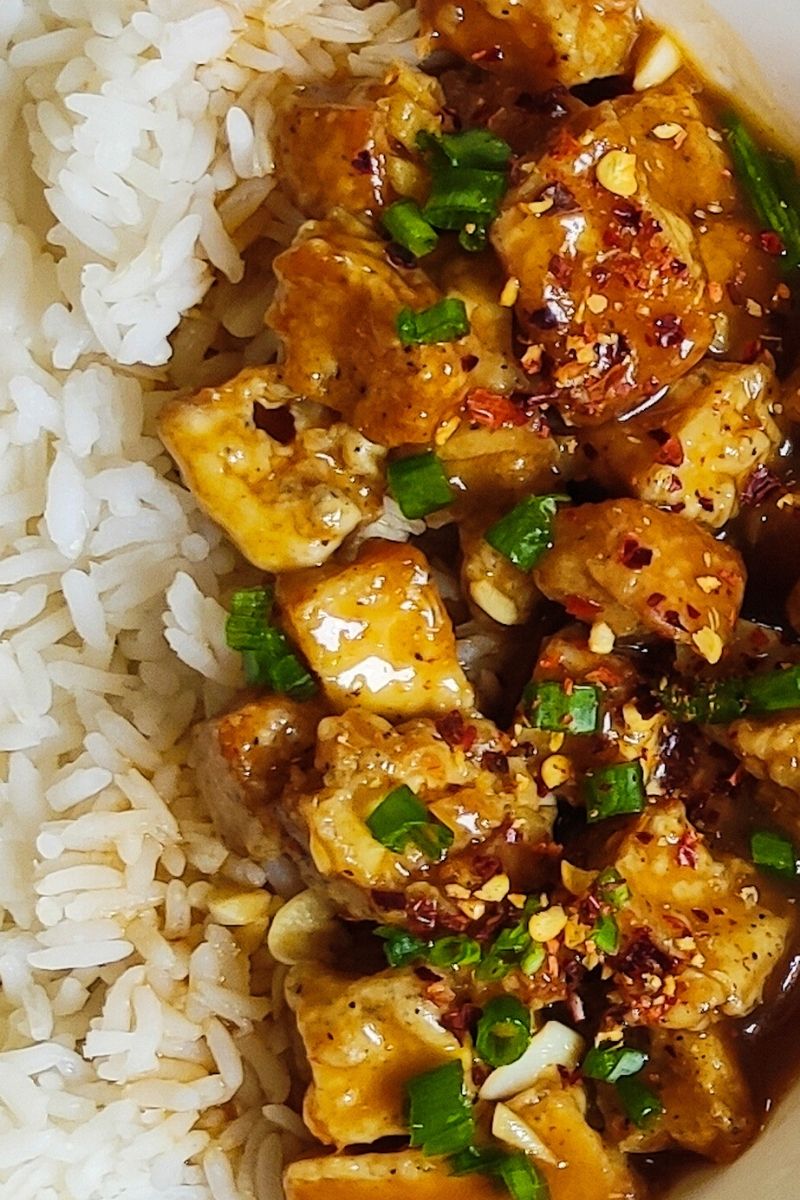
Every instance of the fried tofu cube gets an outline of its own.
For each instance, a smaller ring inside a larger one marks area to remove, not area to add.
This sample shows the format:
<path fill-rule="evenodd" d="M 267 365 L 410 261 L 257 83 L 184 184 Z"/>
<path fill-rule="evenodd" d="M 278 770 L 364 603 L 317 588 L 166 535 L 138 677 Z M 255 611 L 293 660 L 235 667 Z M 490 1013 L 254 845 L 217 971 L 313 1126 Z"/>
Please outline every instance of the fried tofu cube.
<path fill-rule="evenodd" d="M 440 1023 L 438 1008 L 425 996 L 425 984 L 410 970 L 391 969 L 365 978 L 354 979 L 314 964 L 293 966 L 286 980 L 286 998 L 295 1016 L 311 1069 L 312 1083 L 305 1098 L 304 1117 L 312 1133 L 323 1143 L 338 1147 L 375 1142 L 382 1137 L 407 1133 L 405 1084 L 416 1075 L 451 1061 L 461 1061 L 468 1070 L 468 1053 Z"/>
<path fill-rule="evenodd" d="M 310 419 L 305 407 L 296 405 L 273 367 L 244 370 L 224 387 L 204 389 L 194 396 L 169 400 L 159 415 L 159 431 L 184 480 L 202 508 L 223 528 L 245 557 L 260 569 L 277 572 L 322 564 L 354 529 L 378 513 L 383 492 L 383 450 L 345 424 Z"/>
<path fill-rule="evenodd" d="M 451 1173 L 440 1159 L 427 1158 L 414 1149 L 385 1153 L 368 1153 L 356 1156 L 340 1155 L 299 1160 L 287 1168 L 284 1181 L 287 1200 L 386 1200 L 390 1188 L 392 1200 L 465 1200 L 466 1191 L 464 1178 Z M 497 1183 L 487 1175 L 469 1175 L 468 1200 L 498 1200 Z"/>
<path fill-rule="evenodd" d="M 783 437 L 774 417 L 774 405 L 778 398 L 774 373 L 768 365 L 757 363 L 750 365 L 705 363 L 675 383 L 666 398 L 640 416 L 630 419 L 622 426 L 610 423 L 586 433 L 581 445 L 589 460 L 589 473 L 606 487 L 627 492 L 654 505 L 667 506 L 687 518 L 717 530 L 737 514 L 741 496 L 754 469 L 773 463 Z"/>
<path fill-rule="evenodd" d="M 637 500 L 623 499 L 559 510 L 554 523 L 554 548 L 543 556 L 534 571 L 534 580 L 545 595 L 563 604 L 571 614 L 588 621 L 606 624 L 617 637 L 649 632 L 690 647 L 709 663 L 717 663 L 732 636 L 744 594 L 745 570 L 739 554 L 696 525 Z"/>
<path fill-rule="evenodd" d="M 402 346 L 395 323 L 402 308 L 423 311 L 441 300 L 441 294 L 421 269 L 397 269 L 386 259 L 386 243 L 352 217 L 340 211 L 332 219 L 305 224 L 291 246 L 274 260 L 278 289 L 266 320 L 284 341 L 283 379 L 298 394 L 333 408 L 352 426 L 381 446 L 429 443 L 458 410 L 468 382 L 461 362 L 464 352 L 459 341 L 426 345 Z"/>
<path fill-rule="evenodd" d="M 320 681 L 330 703 L 339 711 L 354 705 L 388 716 L 404 717 L 472 706 L 473 693 L 457 660 L 454 631 L 424 555 L 409 545 L 376 540 L 365 542 L 354 562 L 283 577 L 276 588 L 284 623 Z"/>
<path fill-rule="evenodd" d="M 630 889 L 631 897 L 617 917 L 623 941 L 615 966 L 615 982 L 627 1004 L 629 1021 L 700 1032 L 722 1015 L 744 1017 L 760 1003 L 768 979 L 784 953 L 792 923 L 788 906 L 783 912 L 773 911 L 763 901 L 754 869 L 739 858 L 714 858 L 704 841 L 689 822 L 681 802 L 670 801 L 648 809 L 622 841 L 613 864 Z"/>

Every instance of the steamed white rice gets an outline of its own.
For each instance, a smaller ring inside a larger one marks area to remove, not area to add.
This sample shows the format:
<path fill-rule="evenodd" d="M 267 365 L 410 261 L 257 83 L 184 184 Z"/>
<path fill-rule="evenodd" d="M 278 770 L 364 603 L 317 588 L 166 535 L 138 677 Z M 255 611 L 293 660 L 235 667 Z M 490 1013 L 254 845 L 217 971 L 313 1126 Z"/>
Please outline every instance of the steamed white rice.
<path fill-rule="evenodd" d="M 382 0 L 368 7 L 340 0 L 0 0 L 0 885 L 0 1195 L 22 1200 L 276 1199 L 284 1156 L 300 1152 L 306 1134 L 292 1107 L 278 973 L 260 948 L 216 920 L 212 879 L 255 890 L 266 882 L 262 866 L 227 854 L 195 796 L 181 741 L 194 715 L 221 705 L 239 683 L 238 660 L 224 647 L 220 593 L 238 562 L 177 481 L 152 427 L 165 388 L 220 376 L 270 353 L 269 335 L 262 332 L 264 281 L 246 279 L 234 301 L 230 288 L 244 276 L 243 255 L 256 236 L 284 244 L 299 219 L 276 185 L 269 144 L 275 106 L 292 85 L 329 78 L 343 68 L 362 77 L 380 73 L 393 59 L 413 57 L 414 14 L 405 2 Z M 240 348 L 213 354 L 222 319 Z M 397 514 L 386 512 L 382 529 L 398 527 Z"/>

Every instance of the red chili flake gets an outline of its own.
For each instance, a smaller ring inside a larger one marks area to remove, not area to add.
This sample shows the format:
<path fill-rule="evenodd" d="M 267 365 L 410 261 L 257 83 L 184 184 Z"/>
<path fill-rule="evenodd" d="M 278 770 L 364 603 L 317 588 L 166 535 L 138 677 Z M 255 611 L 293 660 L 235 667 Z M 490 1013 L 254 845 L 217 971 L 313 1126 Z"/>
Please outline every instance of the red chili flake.
<path fill-rule="evenodd" d="M 419 965 L 414 968 L 414 976 L 427 983 L 441 982 L 442 976 L 430 968 L 424 965 Z"/>
<path fill-rule="evenodd" d="M 524 425 L 528 419 L 526 413 L 511 396 L 494 393 L 484 388 L 476 388 L 468 394 L 464 406 L 469 419 L 491 430 L 495 430 L 505 425 L 518 426 Z"/>
<path fill-rule="evenodd" d="M 773 231 L 764 231 L 759 234 L 759 243 L 762 249 L 767 253 L 774 256 L 782 256 L 785 252 L 785 247 L 779 235 Z"/>
<path fill-rule="evenodd" d="M 470 920 L 465 914 L 458 912 L 440 911 L 438 914 L 438 925 L 445 929 L 455 933 L 461 933 L 465 931 L 470 924 Z"/>
<path fill-rule="evenodd" d="M 473 1003 L 467 1002 L 441 1015 L 439 1019 L 441 1025 L 456 1036 L 459 1042 L 463 1044 L 467 1033 L 472 1032 L 481 1014 L 481 1008 Z"/>
<path fill-rule="evenodd" d="M 755 468 L 748 477 L 741 495 L 741 504 L 748 506 L 757 507 L 778 492 L 782 491 L 782 483 L 775 474 L 762 464 Z"/>
<path fill-rule="evenodd" d="M 714 506 L 713 500 L 711 498 L 702 496 L 697 497 L 699 507 L 707 512 L 713 512 Z"/>
<path fill-rule="evenodd" d="M 672 971 L 677 964 L 675 959 L 655 944 L 647 930 L 640 930 L 628 945 L 624 953 L 617 961 L 617 970 L 634 978 L 640 978 L 646 974 L 662 976 Z"/>
<path fill-rule="evenodd" d="M 436 901 L 429 897 L 420 897 L 409 901 L 406 906 L 406 910 L 410 931 L 417 934 L 426 934 L 435 928 L 437 921 L 437 915 L 438 909 Z"/>
<path fill-rule="evenodd" d="M 503 61 L 504 55 L 502 48 L 498 45 L 476 51 L 470 55 L 472 61 L 478 63 L 498 63 Z"/>
<path fill-rule="evenodd" d="M 561 254 L 555 254 L 551 256 L 548 266 L 548 271 L 560 285 L 566 287 L 570 286 L 573 276 L 573 268 L 571 263 Z"/>
<path fill-rule="evenodd" d="M 537 200 L 552 199 L 552 207 L 546 211 L 553 213 L 564 213 L 580 211 L 580 206 L 571 190 L 558 180 L 545 186 L 536 198 Z"/>
<path fill-rule="evenodd" d="M 474 354 L 470 354 L 462 357 L 461 362 L 462 369 L 467 373 L 473 370 L 478 364 L 480 360 L 478 356 Z"/>
<path fill-rule="evenodd" d="M 612 212 L 619 225 L 624 228 L 637 231 L 640 229 L 642 221 L 642 213 L 636 206 L 629 202 L 622 200 L 615 202 L 612 208 Z"/>
<path fill-rule="evenodd" d="M 373 157 L 369 150 L 365 149 L 358 152 L 351 161 L 352 168 L 359 174 L 372 174 L 374 167 L 374 162 Z"/>
<path fill-rule="evenodd" d="M 687 603 L 686 610 L 689 617 L 696 620 L 701 616 L 700 611 L 696 609 L 693 605 Z"/>
<path fill-rule="evenodd" d="M 685 335 L 682 322 L 678 316 L 667 314 L 654 319 L 653 326 L 657 345 L 664 349 L 673 348 L 680 345 L 684 341 Z"/>
<path fill-rule="evenodd" d="M 389 911 L 402 912 L 405 907 L 405 898 L 404 893 L 379 890 L 373 889 L 370 894 L 372 900 L 376 907 L 384 911 Z"/>
<path fill-rule="evenodd" d="M 502 865 L 499 859 L 495 855 L 481 854 L 477 854 L 473 859 L 470 865 L 471 871 L 480 883 L 484 883 L 502 871 Z"/>
<path fill-rule="evenodd" d="M 577 619 L 590 623 L 594 620 L 596 616 L 601 610 L 601 605 L 593 600 L 575 595 L 572 595 L 565 598 L 563 603 L 566 610 L 569 614 Z"/>
<path fill-rule="evenodd" d="M 688 264 L 678 258 L 671 260 L 670 268 L 674 275 L 684 275 L 688 270 Z"/>
<path fill-rule="evenodd" d="M 477 730 L 475 726 L 466 724 L 462 714 L 456 709 L 436 719 L 435 723 L 437 731 L 446 743 L 452 748 L 461 748 L 467 751 L 471 748 L 477 737 Z"/>
<path fill-rule="evenodd" d="M 256 428 L 264 432 L 275 441 L 284 446 L 291 444 L 295 437 L 295 422 L 291 410 L 285 406 L 274 408 L 268 408 L 261 404 L 256 403 L 253 407 L 253 422 Z"/>
<path fill-rule="evenodd" d="M 661 615 L 664 622 L 674 628 L 679 629 L 683 629 L 684 627 L 678 612 L 674 610 L 667 610 Z"/>
<path fill-rule="evenodd" d="M 666 598 L 664 594 L 653 592 L 647 599 L 646 603 L 648 607 L 657 608 Z"/>
<path fill-rule="evenodd" d="M 677 845 L 676 854 L 677 861 L 680 866 L 696 869 L 698 858 L 695 848 L 700 840 L 695 830 L 689 829 L 681 838 Z"/>
<path fill-rule="evenodd" d="M 691 911 L 697 920 L 702 924 L 707 924 L 710 919 L 709 915 L 705 910 L 698 908 L 692 908 Z"/>
<path fill-rule="evenodd" d="M 654 429 L 649 431 L 648 436 L 657 442 L 660 448 L 654 460 L 660 464 L 676 467 L 682 465 L 684 458 L 683 448 L 679 439 L 664 429 Z"/>
<path fill-rule="evenodd" d="M 508 769 L 508 756 L 498 751 L 486 750 L 482 756 L 481 761 L 481 767 L 493 773 L 502 774 L 507 773 Z"/>
<path fill-rule="evenodd" d="M 624 566 L 633 570 L 639 570 L 647 566 L 652 562 L 653 552 L 650 548 L 641 545 L 636 537 L 628 534 L 624 539 L 619 557 Z"/>

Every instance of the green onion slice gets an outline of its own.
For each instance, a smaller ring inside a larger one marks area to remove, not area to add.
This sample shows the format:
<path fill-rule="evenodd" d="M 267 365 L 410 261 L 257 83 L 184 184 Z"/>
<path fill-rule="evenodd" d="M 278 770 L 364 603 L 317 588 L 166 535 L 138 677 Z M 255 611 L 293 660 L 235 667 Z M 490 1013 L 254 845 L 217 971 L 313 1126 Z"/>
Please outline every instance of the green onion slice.
<path fill-rule="evenodd" d="M 481 957 L 481 947 L 477 941 L 464 935 L 454 935 L 435 940 L 427 956 L 428 961 L 434 966 L 447 968 L 472 966 L 478 963 Z"/>
<path fill-rule="evenodd" d="M 477 1026 L 476 1048 L 478 1055 L 492 1067 L 500 1067 L 516 1061 L 526 1050 L 531 1038 L 531 1021 L 530 1012 L 515 996 L 507 995 L 495 998 L 487 1004 Z"/>
<path fill-rule="evenodd" d="M 603 953 L 612 955 L 616 954 L 619 948 L 620 936 L 619 928 L 615 916 L 608 914 L 603 914 L 598 918 L 591 935 L 597 950 Z"/>
<path fill-rule="evenodd" d="M 479 1173 L 501 1181 L 514 1200 L 549 1200 L 549 1189 L 545 1179 L 528 1156 L 521 1152 L 512 1152 L 494 1147 L 477 1147 L 471 1146 L 448 1160 L 451 1173 L 457 1176 Z"/>
<path fill-rule="evenodd" d="M 496 982 L 505 977 L 515 965 L 519 965 L 523 956 L 528 954 L 534 944 L 527 930 L 528 913 L 520 922 L 503 930 L 485 951 L 484 956 L 475 973 L 477 979 L 490 982 Z"/>
<path fill-rule="evenodd" d="M 800 204 L 798 200 L 798 183 L 795 169 L 784 157 L 765 150 L 760 146 L 748 127 L 737 114 L 728 113 L 723 119 L 736 172 L 761 220 L 780 237 L 785 250 L 787 267 L 796 268 L 800 263 Z"/>
<path fill-rule="evenodd" d="M 676 720 L 706 724 L 726 724 L 744 715 L 760 716 L 800 708 L 800 665 L 793 665 L 743 678 L 733 678 L 716 682 L 690 691 L 676 684 L 662 691 L 661 698 L 667 710 Z"/>
<path fill-rule="evenodd" d="M 417 937 L 406 930 L 395 926 L 377 926 L 374 931 L 375 935 L 384 940 L 384 951 L 388 964 L 393 967 L 400 967 L 408 965 L 413 962 L 423 960 L 428 956 L 431 946 L 430 942 Z"/>
<path fill-rule="evenodd" d="M 470 332 L 470 324 L 463 299 L 453 297 L 445 297 L 427 309 L 417 312 L 409 308 L 402 308 L 396 319 L 396 331 L 402 344 L 408 346 L 415 344 L 435 344 L 456 341 Z"/>
<path fill-rule="evenodd" d="M 628 1076 L 619 1079 L 616 1085 L 618 1094 L 624 1110 L 629 1119 L 639 1128 L 645 1128 L 664 1112 L 664 1107 L 657 1095 L 636 1077 Z"/>
<path fill-rule="evenodd" d="M 507 513 L 486 532 L 485 541 L 523 571 L 530 571 L 545 552 L 553 547 L 553 524 L 558 504 L 569 501 L 569 497 L 561 495 L 544 495 L 527 497 Z"/>
<path fill-rule="evenodd" d="M 754 864 L 763 870 L 786 879 L 794 879 L 798 873 L 798 860 L 795 848 L 790 840 L 779 834 L 769 831 L 755 831 L 751 837 L 751 854 Z"/>
<path fill-rule="evenodd" d="M 265 687 L 276 693 L 286 694 L 300 700 L 310 698 L 316 691 L 316 683 L 282 631 L 269 622 L 273 601 L 272 589 L 250 588 L 234 592 L 225 628 L 226 643 L 232 649 L 240 651 L 246 680 L 249 685 Z"/>
<path fill-rule="evenodd" d="M 530 948 L 523 953 L 519 963 L 520 969 L 525 975 L 532 976 L 540 969 L 545 960 L 546 954 L 544 945 L 538 942 L 531 941 Z"/>
<path fill-rule="evenodd" d="M 255 587 L 236 591 L 231 598 L 229 615 L 226 620 L 225 629 L 226 644 L 230 648 L 238 651 L 257 650 L 263 647 L 267 637 L 268 623 L 274 600 L 274 594 L 271 588 Z"/>
<path fill-rule="evenodd" d="M 501 172 L 464 167 L 448 166 L 434 168 L 432 176 L 432 185 L 429 197 L 422 211 L 423 218 L 439 230 L 461 230 L 467 223 L 486 224 L 497 216 L 507 185 L 506 175 Z"/>
<path fill-rule="evenodd" d="M 606 868 L 601 872 L 596 881 L 596 889 L 599 894 L 599 898 L 616 911 L 620 910 L 631 899 L 631 891 L 625 879 L 613 868 Z"/>
<path fill-rule="evenodd" d="M 438 152 L 454 167 L 469 167 L 492 170 L 505 170 L 508 166 L 512 153 L 510 145 L 501 138 L 484 128 L 474 128 L 436 137 L 429 134 L 423 142 L 423 149 L 431 149 Z"/>
<path fill-rule="evenodd" d="M 366 824 L 374 838 L 387 848 L 401 854 L 411 843 L 432 861 L 439 861 L 454 839 L 453 831 L 438 822 L 432 821 L 426 807 L 409 787 L 402 785 L 386 795 L 366 818 Z"/>
<path fill-rule="evenodd" d="M 435 249 L 438 242 L 438 234 L 423 216 L 418 204 L 412 199 L 402 199 L 391 204 L 382 214 L 382 224 L 393 241 L 408 250 L 417 258 L 424 257 Z"/>
<path fill-rule="evenodd" d="M 475 1129 L 472 1106 L 464 1084 L 463 1068 L 461 1062 L 449 1062 L 441 1066 L 411 1079 L 406 1085 L 407 1091 L 411 1147 L 421 1147 L 425 1155 L 450 1155 L 466 1149 L 473 1141 Z"/>
<path fill-rule="evenodd" d="M 635 1075 L 648 1063 L 648 1054 L 629 1046 L 619 1045 L 606 1047 L 595 1047 L 589 1050 L 582 1065 L 583 1074 L 590 1078 L 614 1084 L 623 1078 Z"/>
<path fill-rule="evenodd" d="M 587 820 L 592 823 L 621 815 L 640 813 L 645 807 L 646 799 L 641 760 L 610 765 L 587 774 L 584 782 L 587 816 Z"/>
<path fill-rule="evenodd" d="M 407 519 L 419 519 L 450 504 L 454 494 L 441 461 L 432 451 L 395 460 L 387 468 L 388 489 Z"/>
<path fill-rule="evenodd" d="M 466 223 L 459 233 L 458 238 L 459 245 L 468 252 L 473 253 L 479 252 L 485 249 L 488 241 L 488 225 L 483 221 L 473 220 Z"/>
<path fill-rule="evenodd" d="M 580 684 L 567 688 L 560 682 L 545 681 L 531 684 L 526 688 L 525 699 L 529 719 L 534 727 L 545 731 L 587 734 L 596 732 L 599 726 L 600 708 L 600 690 L 597 686 Z"/>

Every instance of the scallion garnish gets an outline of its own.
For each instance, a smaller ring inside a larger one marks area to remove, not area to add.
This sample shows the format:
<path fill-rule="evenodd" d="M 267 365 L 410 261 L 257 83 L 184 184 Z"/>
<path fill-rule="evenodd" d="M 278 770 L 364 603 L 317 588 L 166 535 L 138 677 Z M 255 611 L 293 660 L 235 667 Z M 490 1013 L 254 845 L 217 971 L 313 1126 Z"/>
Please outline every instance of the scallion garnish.
<path fill-rule="evenodd" d="M 627 883 L 615 868 L 605 868 L 596 879 L 596 889 L 599 894 L 599 898 L 616 911 L 622 908 L 631 898 L 631 892 Z"/>
<path fill-rule="evenodd" d="M 454 834 L 449 828 L 431 819 L 428 810 L 411 789 L 402 784 L 386 795 L 369 815 L 365 822 L 373 837 L 383 845 L 397 853 L 402 853 L 411 843 L 432 861 L 439 861 L 453 840 Z"/>
<path fill-rule="evenodd" d="M 453 1061 L 413 1078 L 406 1085 L 407 1091 L 411 1147 L 421 1147 L 425 1155 L 450 1155 L 466 1149 L 473 1141 L 475 1129 L 472 1106 L 465 1087 L 462 1063 Z"/>
<path fill-rule="evenodd" d="M 744 715 L 760 716 L 800 708 L 800 665 L 795 665 L 776 669 L 747 677 L 729 678 L 690 690 L 676 684 L 661 691 L 661 698 L 667 711 L 677 720 L 705 724 L 727 724 Z"/>
<path fill-rule="evenodd" d="M 538 942 L 531 941 L 530 948 L 525 951 L 519 961 L 519 966 L 522 973 L 529 976 L 533 975 L 540 969 L 544 962 L 546 954 L 544 945 Z"/>
<path fill-rule="evenodd" d="M 424 144 L 424 148 L 438 150 L 453 167 L 468 167 L 502 171 L 508 167 L 512 152 L 510 145 L 501 138 L 484 128 L 475 128 L 438 136 L 429 135 Z"/>
<path fill-rule="evenodd" d="M 512 1152 L 494 1147 L 471 1147 L 448 1159 L 451 1173 L 457 1176 L 479 1173 L 501 1181 L 513 1200 L 549 1200 L 549 1190 L 546 1181 L 530 1158 L 522 1152 Z"/>
<path fill-rule="evenodd" d="M 315 681 L 290 644 L 285 634 L 269 621 L 273 600 L 271 588 L 250 588 L 236 591 L 231 599 L 231 605 L 225 628 L 226 643 L 232 649 L 240 651 L 246 680 L 249 685 L 265 687 L 276 693 L 286 694 L 300 700 L 310 698 L 316 691 Z"/>
<path fill-rule="evenodd" d="M 384 952 L 389 965 L 396 968 L 408 965 L 413 962 L 423 960 L 429 955 L 431 943 L 412 934 L 403 928 L 392 926 L 379 926 L 374 929 L 374 934 L 384 941 Z"/>
<path fill-rule="evenodd" d="M 398 336 L 403 345 L 424 344 L 434 344 L 455 341 L 470 333 L 470 324 L 463 299 L 454 297 L 445 297 L 427 309 L 417 312 L 409 308 L 402 308 L 396 319 L 396 328 Z"/>
<path fill-rule="evenodd" d="M 525 1051 L 530 1041 L 531 1018 L 529 1010 L 514 996 L 506 995 L 493 999 L 486 1006 L 477 1026 L 476 1048 L 478 1055 L 492 1067 L 500 1067 L 516 1061 Z"/>
<path fill-rule="evenodd" d="M 645 1128 L 656 1118 L 664 1112 L 664 1107 L 657 1095 L 641 1081 L 633 1076 L 620 1078 L 616 1084 L 617 1092 L 627 1117 L 639 1128 Z"/>
<path fill-rule="evenodd" d="M 440 459 L 432 451 L 398 459 L 389 464 L 387 471 L 388 489 L 407 519 L 419 519 L 448 505 L 452 501 L 454 493 Z"/>
<path fill-rule="evenodd" d="M 478 980 L 495 982 L 505 977 L 514 966 L 520 963 L 521 957 L 529 952 L 533 944 L 527 929 L 527 918 L 518 923 L 501 931 L 495 940 L 484 952 L 484 956 L 475 973 Z"/>
<path fill-rule="evenodd" d="M 539 559 L 553 544 L 553 523 L 559 503 L 568 501 L 569 497 L 560 495 L 528 496 L 507 513 L 486 532 L 485 539 L 491 546 L 523 571 L 529 571 L 535 566 Z"/>
<path fill-rule="evenodd" d="M 610 1083 L 616 1083 L 622 1078 L 632 1076 L 641 1071 L 648 1061 L 648 1056 L 645 1052 L 623 1045 L 604 1047 L 594 1047 L 588 1051 L 582 1065 L 582 1072 L 586 1077 Z"/>
<path fill-rule="evenodd" d="M 487 224 L 497 216 L 502 198 L 506 190 L 507 182 L 505 173 L 468 167 L 454 167 L 447 165 L 433 170 L 431 192 L 422 210 L 423 218 L 439 230 L 462 230 L 468 223 Z"/>
<path fill-rule="evenodd" d="M 585 734 L 596 732 L 599 724 L 600 702 L 600 689 L 592 685 L 578 684 L 568 688 L 562 683 L 550 681 L 531 683 L 525 693 L 527 713 L 533 727 L 546 731 Z"/>
<path fill-rule="evenodd" d="M 427 960 L 434 966 L 447 968 L 472 966 L 480 962 L 481 948 L 477 941 L 464 935 L 453 935 L 437 939 L 431 946 L 427 955 Z"/>
<path fill-rule="evenodd" d="M 435 230 L 423 216 L 418 204 L 412 199 L 402 199 L 391 204 L 382 214 L 382 224 L 393 241 L 408 250 L 417 258 L 425 256 L 434 250 L 438 242 L 438 236 Z"/>
<path fill-rule="evenodd" d="M 798 873 L 798 857 L 794 846 L 790 840 L 780 834 L 769 831 L 755 831 L 751 837 L 751 854 L 753 863 L 761 869 L 785 879 L 794 879 Z"/>
<path fill-rule="evenodd" d="M 796 171 L 785 157 L 763 149 L 738 114 L 728 113 L 723 119 L 736 172 L 761 220 L 778 235 L 784 248 L 786 265 L 792 269 L 800 265 L 800 206 L 798 202 L 798 185 Z"/>
<path fill-rule="evenodd" d="M 634 814 L 643 811 L 646 801 L 643 774 L 640 759 L 630 762 L 613 764 L 587 774 L 584 785 L 588 823 L 593 823 L 620 815 Z"/>
<path fill-rule="evenodd" d="M 592 939 L 598 951 L 611 955 L 616 954 L 619 948 L 620 935 L 618 923 L 612 914 L 602 914 L 597 920 L 591 934 Z"/>

